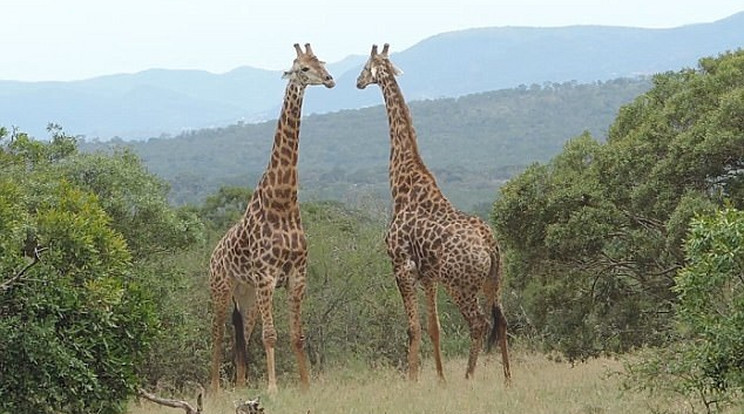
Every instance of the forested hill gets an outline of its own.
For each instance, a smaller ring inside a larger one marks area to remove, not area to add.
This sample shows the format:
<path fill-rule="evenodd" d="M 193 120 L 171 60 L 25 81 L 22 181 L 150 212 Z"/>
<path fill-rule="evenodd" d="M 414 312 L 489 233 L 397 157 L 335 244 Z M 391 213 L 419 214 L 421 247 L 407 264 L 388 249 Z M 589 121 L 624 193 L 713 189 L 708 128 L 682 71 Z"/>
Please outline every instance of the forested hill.
<path fill-rule="evenodd" d="M 492 202 L 502 182 L 531 163 L 547 160 L 559 152 L 567 140 L 585 131 L 602 140 L 620 106 L 631 101 L 650 87 L 650 81 L 642 79 L 620 79 L 588 84 L 567 83 L 515 88 L 446 99 L 415 101 L 410 104 L 423 158 L 433 171 L 448 197 L 461 208 L 472 209 Z M 370 196 L 388 198 L 387 169 L 389 146 L 387 119 L 382 104 L 374 107 L 305 117 L 302 124 L 300 148 L 300 169 L 301 199 L 332 199 L 355 203 Z M 149 169 L 172 184 L 171 197 L 176 204 L 197 202 L 223 185 L 254 187 L 268 160 L 277 121 L 256 124 L 241 124 L 186 133 L 173 138 L 158 138 L 136 142 L 115 141 L 104 143 L 86 143 L 81 148 L 93 150 L 119 145 L 130 145 L 143 159 Z M 368 88 L 377 92 L 380 103 L 382 99 L 379 88 Z"/>
<path fill-rule="evenodd" d="M 491 27 L 436 34 L 407 49 L 392 41 L 392 59 L 406 74 L 399 79 L 409 100 L 451 97 L 547 82 L 590 82 L 645 75 L 695 66 L 700 56 L 710 56 L 741 47 L 744 36 L 744 11 L 719 21 L 664 29 L 594 26 L 540 27 Z M 284 84 L 280 71 L 241 67 L 223 74 L 192 70 L 150 70 L 133 74 L 122 74 L 72 82 L 39 82 L 33 83 L 0 81 L 0 126 L 15 126 L 36 136 L 44 136 L 44 126 L 49 122 L 59 123 L 75 134 L 104 139 L 119 136 L 126 140 L 156 137 L 162 134 L 176 134 L 185 130 L 228 125 L 242 120 L 252 122 L 274 118 L 280 105 Z M 329 63 L 328 68 L 338 81 L 333 91 L 310 87 L 307 94 L 305 114 L 361 108 L 381 102 L 374 90 L 357 91 L 355 80 L 371 46 L 362 44 L 359 50 L 348 50 L 350 56 L 342 61 Z M 294 55 L 291 45 L 287 45 L 288 67 Z M 313 45 L 322 59 L 324 48 L 322 44 Z"/>

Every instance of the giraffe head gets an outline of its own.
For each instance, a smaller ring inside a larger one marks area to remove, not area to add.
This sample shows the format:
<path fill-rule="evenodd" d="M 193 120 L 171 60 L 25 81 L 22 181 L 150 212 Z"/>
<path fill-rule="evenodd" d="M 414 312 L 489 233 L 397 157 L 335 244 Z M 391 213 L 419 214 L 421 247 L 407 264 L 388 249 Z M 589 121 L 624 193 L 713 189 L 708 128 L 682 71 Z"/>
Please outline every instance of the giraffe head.
<path fill-rule="evenodd" d="M 371 53 L 369 58 L 357 79 L 357 86 L 359 89 L 363 89 L 370 84 L 375 83 L 379 83 L 380 78 L 385 74 L 399 75 L 403 72 L 395 67 L 389 59 L 388 54 L 389 44 L 385 43 L 382 52 L 378 54 L 377 45 L 372 45 Z"/>
<path fill-rule="evenodd" d="M 323 85 L 329 88 L 335 87 L 335 81 L 325 68 L 325 62 L 319 60 L 314 54 L 309 43 L 306 43 L 304 53 L 299 44 L 294 44 L 297 55 L 291 68 L 283 73 L 283 78 L 296 82 L 304 86 L 313 85 Z"/>

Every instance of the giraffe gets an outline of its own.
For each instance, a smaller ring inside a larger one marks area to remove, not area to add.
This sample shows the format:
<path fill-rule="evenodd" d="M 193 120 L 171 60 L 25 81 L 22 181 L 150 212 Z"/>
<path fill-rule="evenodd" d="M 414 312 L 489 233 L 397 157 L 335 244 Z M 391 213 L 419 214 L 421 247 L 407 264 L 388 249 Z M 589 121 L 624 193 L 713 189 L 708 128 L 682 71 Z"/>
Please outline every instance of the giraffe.
<path fill-rule="evenodd" d="M 295 43 L 296 57 L 291 68 L 282 75 L 288 82 L 268 165 L 253 194 L 242 217 L 220 240 L 213 251 L 210 262 L 210 287 L 213 310 L 212 333 L 213 347 L 211 369 L 211 390 L 219 390 L 219 369 L 221 358 L 221 346 L 228 307 L 232 299 L 244 322 L 245 334 L 241 339 L 248 339 L 259 315 L 262 323 L 262 340 L 265 348 L 269 393 L 277 392 L 274 349 L 277 336 L 272 314 L 273 294 L 277 286 L 287 286 L 289 299 L 291 343 L 297 361 L 302 389 L 306 389 L 309 385 L 307 360 L 303 347 L 304 340 L 301 319 L 301 305 L 305 294 L 307 263 L 307 244 L 301 221 L 297 198 L 298 186 L 297 166 L 301 110 L 305 88 L 309 85 L 322 85 L 331 88 L 335 86 L 335 81 L 312 51 L 310 44 L 305 44 L 305 52 Z M 241 387 L 245 380 L 245 360 L 238 358 L 236 384 Z M 244 335 L 236 332 L 236 344 L 241 344 L 237 337 Z M 236 350 L 239 356 L 245 350 Z"/>
<path fill-rule="evenodd" d="M 444 382 L 440 345 L 440 325 L 438 317 L 436 298 L 437 285 L 441 282 L 469 325 L 471 342 L 465 378 L 472 378 L 489 322 L 479 305 L 478 295 L 482 293 L 492 318 L 492 330 L 488 340 L 489 346 L 498 340 L 501 349 L 504 378 L 508 385 L 511 377 L 508 356 L 506 332 L 507 323 L 501 308 L 500 294 L 502 270 L 501 250 L 490 227 L 480 218 L 470 216 L 456 209 L 441 192 L 432 173 L 428 170 L 419 154 L 416 135 L 409 109 L 394 76 L 401 73 L 390 61 L 388 55 L 389 45 L 385 44 L 381 53 L 377 52 L 377 45 L 373 45 L 370 56 L 357 80 L 357 88 L 363 89 L 370 84 L 376 84 L 381 88 L 387 112 L 391 143 L 389 175 L 393 204 L 393 214 L 385 238 L 388 254 L 391 258 L 395 279 L 403 301 L 408 320 L 408 375 L 411 380 L 418 379 L 421 332 L 416 291 L 416 285 L 420 283 L 425 295 L 428 314 L 428 333 L 433 344 L 437 375 Z"/>

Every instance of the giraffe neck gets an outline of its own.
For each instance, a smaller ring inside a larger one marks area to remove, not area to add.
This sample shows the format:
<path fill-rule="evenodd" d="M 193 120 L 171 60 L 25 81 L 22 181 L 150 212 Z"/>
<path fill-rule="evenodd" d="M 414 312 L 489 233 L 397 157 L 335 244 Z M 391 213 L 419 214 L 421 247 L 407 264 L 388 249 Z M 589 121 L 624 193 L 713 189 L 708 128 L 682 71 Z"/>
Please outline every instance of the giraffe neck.
<path fill-rule="evenodd" d="M 270 159 L 267 168 L 258 185 L 256 191 L 262 200 L 264 208 L 274 210 L 278 212 L 289 212 L 298 210 L 297 196 L 298 186 L 298 177 L 297 168 L 301 111 L 305 86 L 296 82 L 290 81 L 286 88 L 283 104 L 276 131 Z"/>
<path fill-rule="evenodd" d="M 412 203 L 419 203 L 425 200 L 439 201 L 445 199 L 438 186 L 434 177 L 427 168 L 420 156 L 417 145 L 416 133 L 412 123 L 410 112 L 396 80 L 391 70 L 386 70 L 383 76 L 380 76 L 379 84 L 381 88 L 386 106 L 390 130 L 391 144 L 389 172 L 394 211 L 396 213 Z"/>

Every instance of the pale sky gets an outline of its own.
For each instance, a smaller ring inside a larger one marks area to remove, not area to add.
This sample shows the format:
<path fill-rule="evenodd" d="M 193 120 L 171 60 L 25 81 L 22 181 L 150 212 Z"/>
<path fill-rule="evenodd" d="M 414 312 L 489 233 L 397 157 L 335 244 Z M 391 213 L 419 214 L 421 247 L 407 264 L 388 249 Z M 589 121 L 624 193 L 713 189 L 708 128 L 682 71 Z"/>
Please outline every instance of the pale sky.
<path fill-rule="evenodd" d="M 586 0 L 582 1 L 488 0 L 310 0 L 302 2 L 289 0 L 0 0 L 0 80 L 75 80 L 110 74 L 131 73 L 153 68 L 206 70 L 215 73 L 223 73 L 240 66 L 250 66 L 275 70 L 288 68 L 295 55 L 291 44 L 311 42 L 316 55 L 328 62 L 336 62 L 351 54 L 366 55 L 372 43 L 390 43 L 392 52 L 403 50 L 430 36 L 445 32 L 477 27 L 531 26 L 604 25 L 661 28 L 715 21 L 744 10 L 743 0 Z"/>

